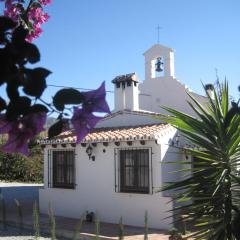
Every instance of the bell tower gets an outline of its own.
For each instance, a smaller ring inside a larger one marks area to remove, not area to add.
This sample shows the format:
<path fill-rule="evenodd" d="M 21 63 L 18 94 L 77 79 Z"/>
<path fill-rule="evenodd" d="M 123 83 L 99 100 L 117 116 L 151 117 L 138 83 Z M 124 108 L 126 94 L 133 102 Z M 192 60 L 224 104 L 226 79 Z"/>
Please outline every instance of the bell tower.
<path fill-rule="evenodd" d="M 159 44 L 156 44 L 144 53 L 145 61 L 145 80 L 149 79 L 153 79 L 159 77 L 175 77 L 174 70 L 174 53 L 173 49 L 164 46 Z"/>

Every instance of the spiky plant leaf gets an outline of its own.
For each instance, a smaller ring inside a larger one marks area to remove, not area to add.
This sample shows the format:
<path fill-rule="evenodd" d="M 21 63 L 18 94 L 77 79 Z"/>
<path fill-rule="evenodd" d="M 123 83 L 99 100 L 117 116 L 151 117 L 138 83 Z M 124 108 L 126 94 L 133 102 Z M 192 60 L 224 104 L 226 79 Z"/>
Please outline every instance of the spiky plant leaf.
<path fill-rule="evenodd" d="M 240 163 L 240 117 L 238 105 L 234 104 L 235 110 L 230 106 L 229 101 L 228 83 L 224 81 L 218 94 L 214 88 L 214 98 L 212 99 L 206 91 L 208 102 L 204 105 L 201 104 L 189 93 L 189 105 L 195 113 L 197 118 L 167 107 L 163 108 L 170 113 L 170 116 L 165 115 L 160 118 L 171 124 L 179 130 L 194 147 L 182 148 L 186 153 L 192 156 L 193 161 L 180 161 L 176 163 L 187 167 L 179 171 L 186 172 L 183 178 L 176 182 L 169 183 L 161 190 L 175 190 L 176 194 L 172 195 L 179 211 L 173 212 L 173 216 L 185 213 L 185 220 L 195 227 L 193 235 L 194 239 L 229 240 L 240 239 L 239 227 L 240 217 L 240 179 L 239 175 Z"/>

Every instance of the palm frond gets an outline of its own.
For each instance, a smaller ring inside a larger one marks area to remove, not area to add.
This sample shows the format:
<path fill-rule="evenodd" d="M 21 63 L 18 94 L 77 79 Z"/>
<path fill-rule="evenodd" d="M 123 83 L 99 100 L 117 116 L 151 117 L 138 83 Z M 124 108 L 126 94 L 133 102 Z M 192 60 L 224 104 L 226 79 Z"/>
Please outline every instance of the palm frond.
<path fill-rule="evenodd" d="M 184 113 L 168 107 L 162 107 L 171 115 L 163 115 L 159 118 L 171 124 L 180 131 L 187 141 L 191 142 L 193 147 L 183 147 L 183 151 L 192 156 L 193 161 L 180 160 L 168 164 L 176 164 L 182 168 L 171 172 L 183 174 L 181 179 L 176 182 L 171 182 L 165 185 L 161 190 L 164 191 L 174 191 L 175 193 L 172 197 L 176 206 L 173 215 L 177 222 L 182 213 L 186 214 L 184 221 L 189 221 L 194 228 L 193 237 L 197 239 L 228 240 L 239 239 L 239 234 L 236 230 L 236 223 L 240 221 L 240 178 L 239 174 L 240 164 L 240 121 L 239 108 L 233 109 L 229 103 L 229 92 L 227 80 L 221 86 L 220 93 L 213 89 L 214 99 L 206 92 L 208 102 L 204 105 L 200 103 L 188 92 L 189 99 L 188 103 L 196 117 Z"/>

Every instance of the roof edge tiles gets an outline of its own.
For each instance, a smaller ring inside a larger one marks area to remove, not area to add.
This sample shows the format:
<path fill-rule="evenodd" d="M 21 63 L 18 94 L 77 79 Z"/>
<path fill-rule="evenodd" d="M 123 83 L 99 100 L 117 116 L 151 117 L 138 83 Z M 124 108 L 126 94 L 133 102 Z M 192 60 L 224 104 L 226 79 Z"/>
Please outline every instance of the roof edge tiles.
<path fill-rule="evenodd" d="M 118 141 L 125 142 L 131 140 L 147 140 L 145 141 L 153 140 L 157 140 L 160 136 L 165 135 L 173 131 L 175 129 L 169 124 L 160 123 L 162 124 L 141 125 L 139 126 L 120 127 L 104 128 L 96 128 L 91 131 L 80 143 L 103 142 L 111 142 Z M 57 136 L 53 139 L 42 139 L 37 142 L 44 145 L 62 143 L 77 143 L 77 138 L 73 131 L 66 131 Z"/>

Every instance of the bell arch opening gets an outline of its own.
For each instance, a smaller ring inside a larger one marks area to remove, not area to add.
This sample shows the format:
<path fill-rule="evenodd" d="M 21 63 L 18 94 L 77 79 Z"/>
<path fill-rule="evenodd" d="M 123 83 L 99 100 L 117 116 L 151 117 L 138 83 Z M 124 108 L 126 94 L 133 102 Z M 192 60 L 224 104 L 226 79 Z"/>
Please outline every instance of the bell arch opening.
<path fill-rule="evenodd" d="M 160 56 L 156 58 L 151 61 L 151 78 L 163 77 L 164 75 L 164 58 Z"/>

